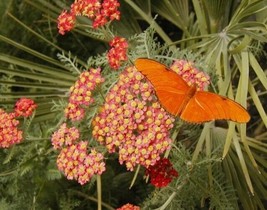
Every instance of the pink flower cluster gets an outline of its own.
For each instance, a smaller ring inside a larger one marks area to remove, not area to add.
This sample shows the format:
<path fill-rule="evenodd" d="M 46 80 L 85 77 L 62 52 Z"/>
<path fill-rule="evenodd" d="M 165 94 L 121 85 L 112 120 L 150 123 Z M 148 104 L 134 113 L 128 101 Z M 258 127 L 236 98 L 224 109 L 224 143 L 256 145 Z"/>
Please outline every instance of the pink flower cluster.
<path fill-rule="evenodd" d="M 14 118 L 22 116 L 25 117 L 29 117 L 37 107 L 35 103 L 32 99 L 24 98 L 20 98 L 16 103 L 14 107 L 14 112 L 10 113 L 5 112 L 3 109 L 0 109 L 0 147 L 6 148 L 10 147 L 14 144 L 19 144 L 22 140 L 22 131 L 18 129 L 19 121 Z"/>
<path fill-rule="evenodd" d="M 133 170 L 136 165 L 139 164 L 148 167 L 155 164 L 160 158 L 160 156 L 169 146 L 172 141 L 168 134 L 173 125 L 174 119 L 162 108 L 153 95 L 153 89 L 151 85 L 145 81 L 143 76 L 133 67 L 128 67 L 120 76 L 119 81 L 115 84 L 106 97 L 106 101 L 100 112 L 95 118 L 93 124 L 93 135 L 100 143 L 105 145 L 109 152 L 115 152 L 118 147 L 120 165 L 121 164 L 125 163 L 128 170 Z"/>
<path fill-rule="evenodd" d="M 140 207 L 139 206 L 135 206 L 131 204 L 127 203 L 129 204 L 126 204 L 121 207 L 116 209 L 117 210 L 140 210 Z"/>
<path fill-rule="evenodd" d="M 69 146 L 73 144 L 78 138 L 79 140 L 79 131 L 78 129 L 74 127 L 68 128 L 66 124 L 67 123 L 63 123 L 57 131 L 53 134 L 51 139 L 54 149 L 59 149 L 63 147 L 64 146 Z"/>
<path fill-rule="evenodd" d="M 13 145 L 14 144 L 20 143 L 22 140 L 22 131 L 17 128 L 19 121 L 15 119 L 16 115 L 15 113 L 7 113 L 2 109 L 0 109 L 0 147 L 5 148 L 7 148 Z"/>
<path fill-rule="evenodd" d="M 75 144 L 68 147 L 62 149 L 57 159 L 57 161 L 58 169 L 64 173 L 66 175 L 67 179 L 71 180 L 75 179 L 76 180 L 82 185 L 88 182 L 89 182 L 93 175 L 97 174 L 101 175 L 105 170 L 105 164 L 103 161 L 104 157 L 101 153 L 97 153 L 93 148 L 89 154 L 87 154 L 87 143 L 89 143 L 85 141 L 81 141 L 77 144 Z"/>
<path fill-rule="evenodd" d="M 158 161 L 157 161 L 155 165 L 151 166 L 146 169 L 146 176 L 147 174 L 150 178 L 152 186 L 153 185 L 158 188 L 165 187 L 171 182 L 173 178 L 178 177 L 178 173 L 173 167 L 171 162 L 167 158 L 163 158 Z"/>
<path fill-rule="evenodd" d="M 209 76 L 203 72 L 202 72 L 195 67 L 194 67 L 193 63 L 189 62 L 185 60 L 177 60 L 171 65 L 170 69 L 171 69 L 180 75 L 190 86 L 195 85 L 197 86 L 197 90 L 204 90 L 209 83 Z"/>
<path fill-rule="evenodd" d="M 102 83 L 104 80 L 100 73 L 100 68 L 95 69 L 91 68 L 90 71 L 86 71 L 80 74 L 79 78 L 75 83 L 70 89 L 70 93 L 69 102 L 66 108 L 65 109 L 65 116 L 70 119 L 74 121 L 76 121 L 80 120 L 84 117 L 85 111 L 84 106 L 87 106 L 94 102 L 93 98 L 92 97 L 92 92 L 98 84 Z"/>
<path fill-rule="evenodd" d="M 118 69 L 120 66 L 122 61 L 126 61 L 128 59 L 127 54 L 128 44 L 126 39 L 122 37 L 116 37 L 110 41 L 109 44 L 111 48 L 108 52 L 107 56 L 108 58 L 109 65 L 114 69 Z"/>
<path fill-rule="evenodd" d="M 31 99 L 26 98 L 22 98 L 20 99 L 16 102 L 14 110 L 17 117 L 18 116 L 29 117 L 37 107 L 37 103 L 36 105 L 35 102 Z"/>
<path fill-rule="evenodd" d="M 75 144 L 80 135 L 78 130 L 74 127 L 68 128 L 64 122 L 60 127 L 52 136 L 51 140 L 53 145 L 55 149 L 61 149 L 57 159 L 57 165 L 59 170 L 63 172 L 67 179 L 71 180 L 75 179 L 82 185 L 90 181 L 93 175 L 97 174 L 101 175 L 105 170 L 105 164 L 103 161 L 104 158 L 102 154 L 97 152 L 95 149 L 91 149 L 90 153 L 87 152 L 88 148 L 88 141 L 81 141 Z"/>
<path fill-rule="evenodd" d="M 118 9 L 120 5 L 118 1 L 119 0 L 102 0 L 104 1 L 96 0 L 75 0 L 75 2 L 71 5 L 71 9 L 69 13 L 67 11 L 63 11 L 59 17 L 58 18 L 58 25 L 59 33 L 63 35 L 64 35 L 66 31 L 70 31 L 74 26 L 76 21 L 76 16 L 81 16 L 79 15 L 85 16 L 89 18 L 93 21 L 93 28 L 97 28 L 106 24 L 107 22 L 120 19 L 120 13 Z"/>

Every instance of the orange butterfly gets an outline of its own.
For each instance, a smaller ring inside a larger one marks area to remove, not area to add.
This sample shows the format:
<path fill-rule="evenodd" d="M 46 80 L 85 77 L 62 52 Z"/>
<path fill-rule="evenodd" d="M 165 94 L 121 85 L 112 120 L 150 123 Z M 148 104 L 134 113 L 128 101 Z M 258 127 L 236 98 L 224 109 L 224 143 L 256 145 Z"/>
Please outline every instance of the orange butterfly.
<path fill-rule="evenodd" d="M 241 105 L 230 99 L 210 92 L 196 90 L 196 85 L 190 86 L 176 73 L 160 63 L 150 59 L 140 58 L 135 61 L 135 65 L 138 71 L 140 71 L 150 81 L 154 88 L 159 101 L 165 110 L 174 116 L 178 116 L 185 121 L 193 123 L 201 123 L 209 121 L 222 119 L 229 120 L 241 123 L 245 123 L 250 120 L 250 116 L 246 110 Z"/>

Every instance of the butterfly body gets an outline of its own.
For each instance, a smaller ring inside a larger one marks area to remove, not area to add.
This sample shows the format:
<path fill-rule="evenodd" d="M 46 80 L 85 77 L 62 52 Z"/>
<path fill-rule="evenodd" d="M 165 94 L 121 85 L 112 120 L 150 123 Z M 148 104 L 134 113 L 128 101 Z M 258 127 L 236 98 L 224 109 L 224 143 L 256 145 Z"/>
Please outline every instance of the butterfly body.
<path fill-rule="evenodd" d="M 138 71 L 139 71 L 150 81 L 154 88 L 157 96 L 163 108 L 171 114 L 175 116 L 178 116 L 185 121 L 193 123 L 201 123 L 209 121 L 222 119 L 235 121 L 237 122 L 244 123 L 249 121 L 250 117 L 246 110 L 241 105 L 226 97 L 206 91 L 198 91 L 196 85 L 189 86 L 183 79 L 183 78 L 173 71 L 169 69 L 164 65 L 151 59 L 140 58 L 135 61 L 135 65 Z"/>

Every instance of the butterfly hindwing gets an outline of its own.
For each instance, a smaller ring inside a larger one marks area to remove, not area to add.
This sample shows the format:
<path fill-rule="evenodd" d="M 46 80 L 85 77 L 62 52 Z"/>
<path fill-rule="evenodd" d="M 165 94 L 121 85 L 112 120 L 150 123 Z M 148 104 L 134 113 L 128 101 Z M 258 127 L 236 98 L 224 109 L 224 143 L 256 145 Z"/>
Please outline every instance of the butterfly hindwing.
<path fill-rule="evenodd" d="M 190 122 L 197 123 L 201 123 L 213 120 L 217 120 L 222 119 L 229 120 L 242 123 L 249 121 L 250 117 L 246 110 L 239 104 L 232 100 L 228 98 L 212 93 L 204 91 L 197 91 L 195 95 L 191 98 L 185 107 L 180 117 L 184 120 Z"/>

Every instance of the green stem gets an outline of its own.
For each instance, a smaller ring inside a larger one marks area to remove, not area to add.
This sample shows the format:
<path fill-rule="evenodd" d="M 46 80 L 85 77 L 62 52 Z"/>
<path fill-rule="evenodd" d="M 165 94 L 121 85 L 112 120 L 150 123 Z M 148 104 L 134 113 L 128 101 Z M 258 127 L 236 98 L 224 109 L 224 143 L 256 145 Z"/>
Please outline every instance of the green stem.
<path fill-rule="evenodd" d="M 207 123 L 206 123 L 198 140 L 196 147 L 195 146 L 195 151 L 193 153 L 192 162 L 195 162 L 196 161 L 198 156 L 202 150 L 204 142 L 205 142 L 206 138 L 206 136 L 210 128 L 211 124 L 211 122 Z"/>
<path fill-rule="evenodd" d="M 182 182 L 184 183 L 181 183 L 181 184 L 177 186 L 176 191 L 172 193 L 162 206 L 161 206 L 158 208 L 153 210 L 165 210 L 169 205 L 175 197 L 180 190 L 188 181 L 188 179 L 187 179 Z"/>
<path fill-rule="evenodd" d="M 99 175 L 97 175 L 97 191 L 98 203 L 97 201 L 98 205 L 98 210 L 102 210 L 102 197 L 101 182 L 101 176 Z"/>
<path fill-rule="evenodd" d="M 94 202 L 98 202 L 98 201 L 95 197 L 89 196 L 86 194 L 82 192 L 75 190 L 70 190 L 70 192 L 75 193 L 75 194 L 83 197 Z M 105 207 L 106 209 L 111 210 L 115 210 L 115 209 L 106 203 L 102 202 L 101 205 Z"/>
<path fill-rule="evenodd" d="M 176 127 L 174 130 L 174 131 L 171 137 L 172 141 L 174 142 L 176 139 L 180 130 L 180 127 Z M 165 154 L 164 155 L 165 159 L 166 158 L 168 157 L 171 150 L 173 143 L 170 148 L 171 149 L 166 150 Z"/>
<path fill-rule="evenodd" d="M 135 172 L 134 176 L 130 185 L 129 189 L 131 189 L 135 182 L 138 174 L 140 170 L 140 166 L 139 164 Z"/>

